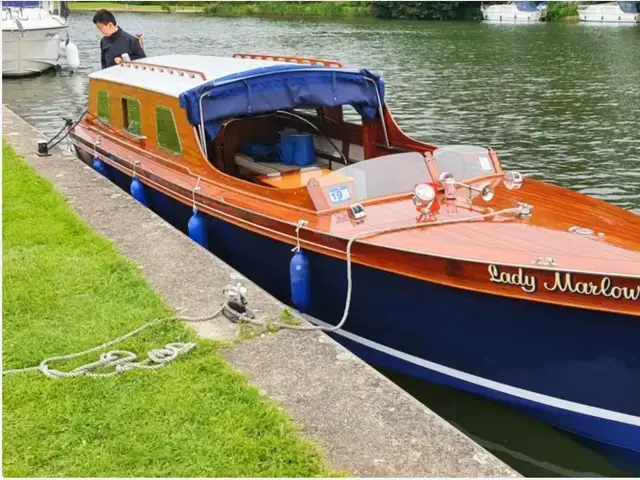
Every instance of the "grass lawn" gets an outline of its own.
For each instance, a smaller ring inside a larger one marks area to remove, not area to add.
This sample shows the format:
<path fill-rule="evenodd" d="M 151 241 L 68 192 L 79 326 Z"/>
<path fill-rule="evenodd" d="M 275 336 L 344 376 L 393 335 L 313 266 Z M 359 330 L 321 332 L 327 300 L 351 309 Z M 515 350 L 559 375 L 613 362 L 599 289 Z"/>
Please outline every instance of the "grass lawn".
<path fill-rule="evenodd" d="M 39 373 L 3 376 L 3 475 L 9 477 L 258 477 L 297 477 L 336 475 L 325 467 L 315 445 L 302 439 L 289 417 L 261 395 L 221 358 L 216 343 L 196 340 L 198 347 L 169 365 L 155 371 L 132 371 L 107 379 L 80 378 L 61 380 L 47 379 Z M 46 357 L 80 351 L 119 336 L 155 318 L 167 315 L 168 309 L 146 283 L 134 265 L 120 255 L 109 242 L 90 230 L 45 179 L 41 179 L 3 140 L 3 369 L 34 366 Z M 145 359 L 147 351 L 173 341 L 194 340 L 196 334 L 177 322 L 167 322 L 111 348 L 133 350 Z M 96 360 L 98 353 L 81 359 L 76 364 Z M 70 364 L 52 363 L 52 368 L 69 369 Z"/>
<path fill-rule="evenodd" d="M 96 11 L 103 8 L 114 12 L 121 11 L 144 12 L 163 12 L 162 4 L 150 5 L 140 5 L 128 4 L 125 2 L 73 1 L 68 3 L 70 10 L 85 11 Z M 202 11 L 203 7 L 199 2 L 180 2 L 177 6 L 177 11 Z M 174 10 L 173 4 L 170 9 Z"/>

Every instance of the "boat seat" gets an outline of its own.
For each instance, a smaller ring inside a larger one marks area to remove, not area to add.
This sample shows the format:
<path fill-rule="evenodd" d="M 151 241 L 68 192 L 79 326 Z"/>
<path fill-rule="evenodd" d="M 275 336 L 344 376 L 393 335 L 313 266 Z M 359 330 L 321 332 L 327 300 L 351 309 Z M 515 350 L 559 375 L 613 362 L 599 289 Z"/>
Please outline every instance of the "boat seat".
<path fill-rule="evenodd" d="M 236 165 L 253 174 L 264 175 L 294 170 L 298 170 L 302 167 L 295 165 L 289 165 L 279 162 L 258 162 L 248 155 L 241 153 L 236 153 L 234 157 Z"/>
<path fill-rule="evenodd" d="M 286 165 L 282 163 L 272 162 L 259 162 L 254 160 L 251 156 L 239 152 L 234 155 L 234 160 L 237 165 L 256 174 L 265 174 L 299 169 L 299 166 L 291 165 Z M 336 162 L 332 161 L 331 169 L 334 170 L 345 166 L 340 155 L 327 139 L 318 135 L 314 135 L 313 138 L 316 155 L 315 162 L 308 166 L 313 166 L 322 167 L 329 166 L 329 157 Z M 348 160 L 350 164 L 364 160 L 364 148 L 360 145 L 350 144 Z M 342 140 L 330 139 L 338 149 L 343 149 Z"/>
<path fill-rule="evenodd" d="M 258 175 L 267 175 L 282 172 L 294 171 L 309 167 L 329 168 L 329 160 L 321 157 L 316 157 L 316 161 L 312 164 L 303 167 L 296 165 L 288 165 L 281 162 L 260 162 L 255 160 L 250 156 L 239 152 L 234 155 L 234 160 L 236 165 L 249 174 Z M 330 170 L 336 170 L 345 166 L 342 162 L 332 161 Z"/>

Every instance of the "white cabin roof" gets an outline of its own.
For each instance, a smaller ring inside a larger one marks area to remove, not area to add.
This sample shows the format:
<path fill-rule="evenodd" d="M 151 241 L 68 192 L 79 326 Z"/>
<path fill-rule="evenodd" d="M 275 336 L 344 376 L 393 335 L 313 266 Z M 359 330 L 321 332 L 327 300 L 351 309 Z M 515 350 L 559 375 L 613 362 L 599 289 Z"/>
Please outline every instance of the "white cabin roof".
<path fill-rule="evenodd" d="M 66 30 L 68 26 L 66 21 L 58 15 L 52 15 L 48 10 L 41 8 L 27 8 L 21 9 L 14 7 L 3 5 L 2 14 L 2 30 L 18 32 L 22 29 L 26 31 L 33 30 L 49 29 L 56 30 Z"/>
<path fill-rule="evenodd" d="M 181 93 L 205 83 L 225 76 L 257 68 L 276 65 L 287 64 L 287 62 L 241 58 L 175 54 L 162 56 L 149 57 L 137 60 L 127 65 L 117 65 L 91 73 L 88 78 L 124 84 L 152 91 L 177 98 Z M 205 75 L 206 81 L 198 74 L 192 76 L 186 71 L 180 76 L 179 69 L 191 70 L 201 72 Z M 161 71 L 157 66 L 165 67 Z"/>

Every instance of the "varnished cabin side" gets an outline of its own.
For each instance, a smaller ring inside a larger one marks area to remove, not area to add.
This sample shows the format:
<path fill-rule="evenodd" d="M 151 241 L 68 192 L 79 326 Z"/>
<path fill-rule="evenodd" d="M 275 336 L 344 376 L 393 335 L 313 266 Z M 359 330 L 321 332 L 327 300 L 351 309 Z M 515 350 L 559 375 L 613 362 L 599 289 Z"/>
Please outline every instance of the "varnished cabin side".
<path fill-rule="evenodd" d="M 279 189 L 263 186 L 237 177 L 229 157 L 230 148 L 225 148 L 225 144 L 233 144 L 238 148 L 240 141 L 249 138 L 225 126 L 214 142 L 208 142 L 207 147 L 209 159 L 205 157 L 197 140 L 197 132 L 187 119 L 186 113 L 181 107 L 178 98 L 139 88 L 100 79 L 91 79 L 89 89 L 89 116 L 85 123 L 91 127 L 93 135 L 98 135 L 105 141 L 108 137 L 120 147 L 133 150 L 138 155 L 170 164 L 178 171 L 187 171 L 192 175 L 239 193 L 252 193 L 262 199 L 270 199 L 311 213 L 316 211 L 305 184 L 297 188 Z M 409 150 L 409 145 L 385 147 L 384 132 L 379 121 L 375 120 L 358 125 L 345 122 L 341 106 L 318 109 L 319 117 L 305 116 L 308 121 L 326 131 L 329 136 L 342 138 L 343 145 L 362 145 L 365 159 Z M 182 148 L 181 154 L 177 155 L 159 147 L 155 110 L 158 105 L 166 107 L 172 111 Z M 124 108 L 121 102 L 127 98 L 138 101 L 140 106 L 141 131 L 139 136 L 130 134 L 124 127 Z M 98 120 L 98 97 L 101 90 L 108 92 L 110 122 L 107 126 Z M 431 151 L 437 147 L 415 141 L 421 151 Z M 259 132 L 263 125 L 248 126 L 247 131 Z M 281 127 L 296 126 L 292 121 L 281 120 Z M 255 122 L 257 119 L 247 118 L 241 122 Z M 394 132 L 388 132 L 391 139 Z M 396 127 L 394 121 L 391 126 Z"/>
<path fill-rule="evenodd" d="M 89 85 L 89 114 L 95 119 L 91 123 L 100 128 L 105 129 L 125 142 L 140 146 L 150 153 L 165 159 L 188 167 L 195 171 L 204 172 L 202 159 L 192 126 L 189 123 L 178 99 L 174 97 L 117 83 L 96 79 L 91 79 Z M 158 143 L 158 135 L 155 110 L 157 106 L 163 106 L 171 110 L 175 123 L 182 152 L 178 155 L 160 147 Z M 131 98 L 140 102 L 141 136 L 147 138 L 142 140 L 127 132 L 124 126 L 124 110 L 122 104 L 123 98 Z M 101 123 L 95 121 L 98 115 L 98 96 L 101 89 L 109 94 L 109 111 L 111 120 L 108 127 Z"/>

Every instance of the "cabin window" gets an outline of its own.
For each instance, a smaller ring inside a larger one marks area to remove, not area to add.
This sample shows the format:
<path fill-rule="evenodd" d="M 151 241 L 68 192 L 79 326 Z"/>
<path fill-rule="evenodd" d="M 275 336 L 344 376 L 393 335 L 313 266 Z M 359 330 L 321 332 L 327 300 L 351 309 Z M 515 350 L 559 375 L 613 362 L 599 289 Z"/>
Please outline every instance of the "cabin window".
<path fill-rule="evenodd" d="M 109 95 L 107 91 L 103 90 L 99 90 L 98 95 L 98 99 L 97 114 L 99 121 L 106 125 L 110 125 L 110 112 Z"/>
<path fill-rule="evenodd" d="M 125 130 L 133 135 L 138 136 L 142 136 L 140 104 L 138 100 L 127 97 L 122 97 L 123 119 L 123 126 Z"/>
<path fill-rule="evenodd" d="M 314 107 L 310 107 L 300 106 L 293 110 L 293 113 L 300 114 L 313 117 L 319 117 L 318 109 Z"/>
<path fill-rule="evenodd" d="M 179 137 L 173 113 L 171 109 L 163 106 L 156 106 L 156 123 L 158 143 L 159 147 L 175 155 L 181 155 L 182 151 Z"/>

